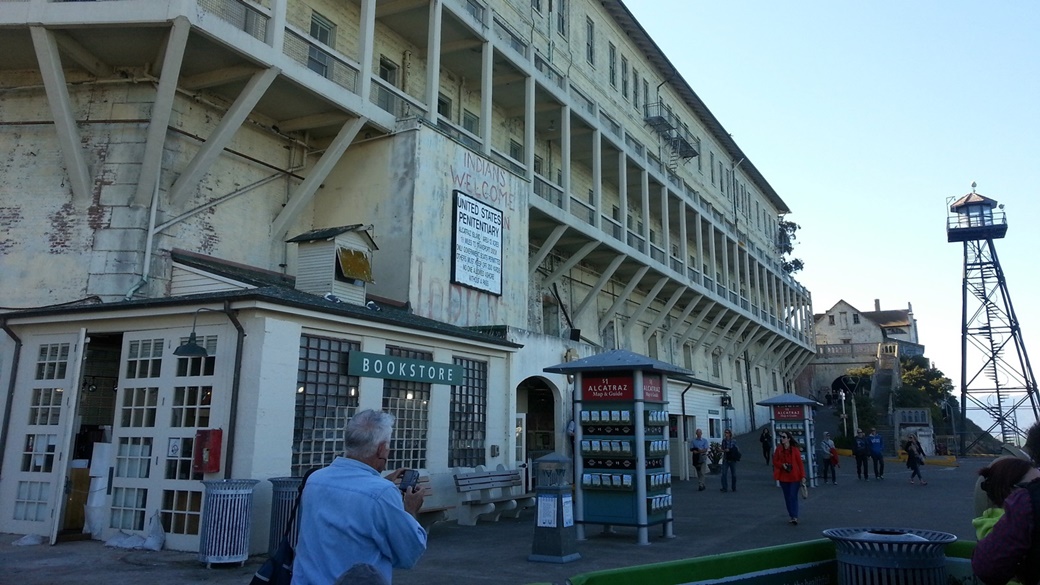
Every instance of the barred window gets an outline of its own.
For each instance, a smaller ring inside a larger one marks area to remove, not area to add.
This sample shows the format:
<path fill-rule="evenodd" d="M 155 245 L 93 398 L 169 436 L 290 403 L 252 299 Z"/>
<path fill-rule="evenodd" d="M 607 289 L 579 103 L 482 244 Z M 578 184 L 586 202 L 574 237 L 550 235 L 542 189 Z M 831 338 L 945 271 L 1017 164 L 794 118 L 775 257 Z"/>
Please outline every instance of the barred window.
<path fill-rule="evenodd" d="M 347 419 L 357 411 L 359 377 L 347 375 L 347 354 L 351 351 L 360 351 L 360 343 L 347 340 L 301 335 L 295 414 L 292 463 L 292 475 L 303 476 L 309 469 L 328 465 L 338 456 L 343 454 L 343 428 Z"/>
<path fill-rule="evenodd" d="M 397 417 L 391 441 L 391 450 L 387 465 L 388 470 L 403 467 L 417 469 L 426 467 L 427 435 L 429 424 L 428 408 L 432 384 L 419 382 L 385 379 L 383 387 L 383 409 Z M 390 346 L 386 347 L 386 355 L 421 360 L 432 361 L 433 353 Z"/>
<path fill-rule="evenodd" d="M 452 363 L 463 367 L 463 384 L 452 387 L 449 426 L 449 467 L 475 467 L 486 463 L 487 411 L 487 382 L 488 364 L 484 362 L 455 357 Z"/>

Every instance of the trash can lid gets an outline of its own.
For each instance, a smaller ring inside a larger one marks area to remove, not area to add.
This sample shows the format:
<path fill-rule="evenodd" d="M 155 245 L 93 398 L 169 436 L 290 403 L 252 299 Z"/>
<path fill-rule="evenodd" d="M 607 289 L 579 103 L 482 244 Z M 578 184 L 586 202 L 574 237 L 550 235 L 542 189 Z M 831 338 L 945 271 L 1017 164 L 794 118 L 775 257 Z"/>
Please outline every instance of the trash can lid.
<path fill-rule="evenodd" d="M 833 540 L 851 542 L 894 543 L 942 543 L 946 544 L 956 541 L 956 536 L 943 532 L 928 530 L 880 527 L 861 527 L 857 528 L 840 528 L 823 530 L 823 535 Z"/>

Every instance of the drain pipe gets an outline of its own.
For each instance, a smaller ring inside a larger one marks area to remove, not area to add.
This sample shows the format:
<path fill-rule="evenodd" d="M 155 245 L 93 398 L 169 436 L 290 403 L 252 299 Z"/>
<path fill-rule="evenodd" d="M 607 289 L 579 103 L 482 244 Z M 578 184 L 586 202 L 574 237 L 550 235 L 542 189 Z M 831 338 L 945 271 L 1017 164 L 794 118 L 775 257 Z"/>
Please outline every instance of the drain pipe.
<path fill-rule="evenodd" d="M 144 254 L 144 259 L 142 267 L 142 276 L 140 280 L 128 290 L 123 299 L 127 301 L 131 300 L 136 292 L 148 283 L 153 244 L 159 199 L 159 190 L 161 173 L 157 173 L 151 202 Z"/>
<path fill-rule="evenodd" d="M 234 456 L 235 434 L 236 429 L 238 397 L 241 383 L 241 370 L 243 357 L 244 339 L 246 334 L 236 314 L 231 308 L 230 301 L 224 300 L 224 312 L 228 317 L 237 330 L 236 351 L 234 362 L 233 378 L 231 391 L 230 412 L 228 427 L 228 436 L 224 472 L 225 479 L 231 479 L 232 464 Z"/>
<path fill-rule="evenodd" d="M 19 368 L 20 356 L 22 348 L 22 341 L 8 325 L 6 318 L 0 321 L 0 326 L 15 343 L 8 390 L 5 405 L 2 427 L 0 427 L 0 471 L 2 471 L 3 459 L 2 454 L 6 453 L 6 445 L 13 403 L 14 392 Z"/>

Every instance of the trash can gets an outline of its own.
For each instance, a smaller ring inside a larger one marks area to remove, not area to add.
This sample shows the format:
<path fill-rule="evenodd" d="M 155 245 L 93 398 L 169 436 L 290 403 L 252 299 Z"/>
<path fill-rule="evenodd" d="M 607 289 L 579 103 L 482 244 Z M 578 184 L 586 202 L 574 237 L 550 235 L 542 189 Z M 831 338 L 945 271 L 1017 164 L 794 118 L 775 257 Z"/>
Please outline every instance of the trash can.
<path fill-rule="evenodd" d="M 824 530 L 823 534 L 835 543 L 838 567 L 839 585 L 947 585 L 945 547 L 958 539 L 954 535 L 938 531 L 895 528 L 839 528 Z"/>
<path fill-rule="evenodd" d="M 302 477 L 278 477 L 269 479 L 273 486 L 268 555 L 273 555 L 279 545 L 291 516 L 293 508 L 297 498 L 302 481 Z M 297 521 L 290 533 L 290 543 L 295 550 L 299 526 Z"/>
<path fill-rule="evenodd" d="M 253 492 L 258 480 L 246 479 L 241 480 L 227 479 L 225 480 L 208 480 L 202 482 L 205 487 L 199 550 L 199 560 L 210 567 L 212 563 L 230 563 L 237 562 L 243 565 L 249 554 L 249 548 Z"/>

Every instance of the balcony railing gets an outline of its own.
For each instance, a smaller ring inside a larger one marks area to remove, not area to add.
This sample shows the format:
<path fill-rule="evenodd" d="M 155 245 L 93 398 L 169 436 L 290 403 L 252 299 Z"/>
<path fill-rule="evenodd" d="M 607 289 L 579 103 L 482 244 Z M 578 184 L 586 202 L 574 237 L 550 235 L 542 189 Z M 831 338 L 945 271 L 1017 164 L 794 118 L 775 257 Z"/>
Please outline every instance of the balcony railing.
<path fill-rule="evenodd" d="M 640 236 L 634 232 L 628 231 L 627 234 L 626 242 L 629 246 L 637 249 L 640 251 L 645 251 L 645 240 Z"/>
<path fill-rule="evenodd" d="M 528 57 L 528 45 L 519 35 L 514 32 L 504 23 L 497 19 L 494 20 L 494 29 L 497 36 L 504 41 L 512 49 L 525 59 Z"/>
<path fill-rule="evenodd" d="M 198 4 L 200 8 L 232 24 L 237 28 L 246 32 L 255 38 L 264 41 L 266 37 L 267 25 L 270 19 L 269 15 L 262 12 L 260 8 L 252 3 L 239 0 L 199 0 Z"/>
<path fill-rule="evenodd" d="M 521 176 L 526 176 L 526 169 L 522 164 L 509 157 L 496 149 L 492 148 L 491 151 L 491 157 L 494 161 L 507 168 L 512 172 Z"/>
<path fill-rule="evenodd" d="M 536 174 L 534 180 L 534 191 L 536 195 L 558 207 L 563 208 L 563 190 Z"/>
<path fill-rule="evenodd" d="M 592 206 L 577 198 L 571 196 L 570 201 L 570 213 L 577 218 L 590 225 L 594 225 L 595 210 Z"/>
<path fill-rule="evenodd" d="M 535 62 L 536 69 L 545 75 L 553 84 L 562 89 L 564 88 L 564 82 L 562 74 L 550 64 L 540 55 L 536 55 Z"/>
<path fill-rule="evenodd" d="M 595 103 L 583 93 L 573 85 L 571 85 L 570 90 L 571 96 L 575 98 L 578 101 L 580 106 L 587 111 L 590 115 L 595 116 L 596 112 Z"/>
<path fill-rule="evenodd" d="M 650 249 L 650 255 L 652 259 L 663 264 L 665 263 L 666 257 L 664 250 L 660 248 L 655 245 L 651 244 Z"/>
<path fill-rule="evenodd" d="M 437 124 L 438 129 L 456 141 L 473 150 L 480 151 L 482 141 L 476 136 L 446 119 L 439 117 Z"/>
<path fill-rule="evenodd" d="M 670 259 L 670 266 L 672 270 L 679 273 L 683 273 L 683 265 L 682 261 L 678 258 L 671 256 Z"/>
<path fill-rule="evenodd" d="M 350 64 L 327 47 L 287 27 L 283 51 L 289 57 L 349 91 L 356 93 L 359 70 L 357 66 Z"/>
<path fill-rule="evenodd" d="M 425 112 L 425 108 L 420 102 L 380 78 L 373 78 L 369 99 L 374 104 L 398 118 L 402 118 L 420 114 Z"/>
<path fill-rule="evenodd" d="M 601 215 L 603 230 L 609 234 L 616 240 L 621 241 L 623 230 L 621 224 L 606 215 Z"/>

